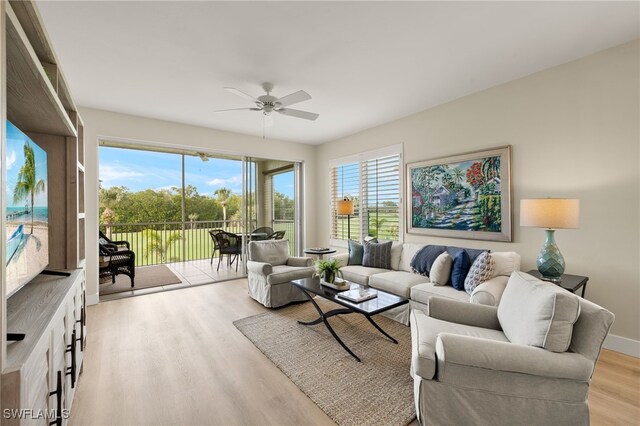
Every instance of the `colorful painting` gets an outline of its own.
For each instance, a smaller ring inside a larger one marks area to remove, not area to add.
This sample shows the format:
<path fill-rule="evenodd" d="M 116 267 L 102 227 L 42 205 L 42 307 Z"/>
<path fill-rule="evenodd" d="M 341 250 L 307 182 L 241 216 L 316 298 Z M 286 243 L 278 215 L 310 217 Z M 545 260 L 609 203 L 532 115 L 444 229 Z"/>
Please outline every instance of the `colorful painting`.
<path fill-rule="evenodd" d="M 436 236 L 501 241 L 511 241 L 511 211 L 510 166 L 511 148 L 508 146 L 499 148 L 434 160 L 429 160 L 407 165 L 408 194 L 406 198 L 411 204 L 408 209 L 408 232 L 413 233 Z"/>

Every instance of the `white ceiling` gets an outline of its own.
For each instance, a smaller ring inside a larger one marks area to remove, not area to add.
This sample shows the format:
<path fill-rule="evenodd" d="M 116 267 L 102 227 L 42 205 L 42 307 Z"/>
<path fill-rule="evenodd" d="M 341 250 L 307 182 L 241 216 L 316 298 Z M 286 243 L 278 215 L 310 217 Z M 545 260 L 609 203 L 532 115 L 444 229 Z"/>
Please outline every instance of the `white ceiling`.
<path fill-rule="evenodd" d="M 235 87 L 256 96 L 262 94 L 260 83 L 266 80 L 275 84 L 274 95 L 280 97 L 303 88 L 314 98 L 292 107 L 321 114 L 316 122 L 276 115 L 273 127 L 265 129 L 267 137 L 306 143 L 319 143 L 345 136 L 470 94 L 640 37 L 639 2 L 224 2 L 66 2 L 38 1 L 40 10 L 78 105 L 262 136 L 262 115 L 254 111 L 213 114 L 213 110 L 250 106 L 249 102 L 223 90 L 224 85 Z"/>

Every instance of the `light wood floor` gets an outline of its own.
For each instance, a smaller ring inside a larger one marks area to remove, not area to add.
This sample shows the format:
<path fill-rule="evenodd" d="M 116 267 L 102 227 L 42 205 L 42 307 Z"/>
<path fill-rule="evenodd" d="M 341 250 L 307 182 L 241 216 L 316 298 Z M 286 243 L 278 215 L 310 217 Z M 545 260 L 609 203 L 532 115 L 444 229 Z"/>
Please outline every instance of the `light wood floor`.
<path fill-rule="evenodd" d="M 331 420 L 232 325 L 234 320 L 263 312 L 264 308 L 249 298 L 246 292 L 246 280 L 238 280 L 105 302 L 88 308 L 89 333 L 84 367 L 72 409 L 71 425 L 196 424 L 261 424 L 283 425 L 306 424 L 332 424 Z M 596 370 L 590 394 L 592 424 L 640 424 L 640 360 L 605 350 Z"/>

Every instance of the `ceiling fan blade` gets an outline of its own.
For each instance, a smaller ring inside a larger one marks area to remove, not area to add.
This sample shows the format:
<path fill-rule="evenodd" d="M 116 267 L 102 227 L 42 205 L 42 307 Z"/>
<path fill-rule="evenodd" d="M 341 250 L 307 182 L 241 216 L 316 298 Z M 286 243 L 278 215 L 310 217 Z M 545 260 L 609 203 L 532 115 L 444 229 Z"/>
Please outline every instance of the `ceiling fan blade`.
<path fill-rule="evenodd" d="M 255 103 L 261 102 L 257 100 L 257 99 L 250 95 L 246 94 L 246 93 L 234 88 L 230 87 L 225 87 L 224 89 L 231 93 L 236 94 L 236 95 L 251 101 Z"/>
<path fill-rule="evenodd" d="M 283 107 L 308 100 L 313 99 L 306 91 L 301 90 L 278 99 L 277 103 L 278 103 Z"/>
<path fill-rule="evenodd" d="M 278 113 L 295 117 L 310 120 L 316 120 L 319 116 L 319 114 L 309 112 L 300 110 L 292 109 L 281 108 L 281 109 L 276 110 Z"/>
<path fill-rule="evenodd" d="M 214 113 L 218 113 L 236 111 L 260 111 L 263 109 L 259 108 L 235 108 L 233 109 L 218 110 L 214 111 Z"/>

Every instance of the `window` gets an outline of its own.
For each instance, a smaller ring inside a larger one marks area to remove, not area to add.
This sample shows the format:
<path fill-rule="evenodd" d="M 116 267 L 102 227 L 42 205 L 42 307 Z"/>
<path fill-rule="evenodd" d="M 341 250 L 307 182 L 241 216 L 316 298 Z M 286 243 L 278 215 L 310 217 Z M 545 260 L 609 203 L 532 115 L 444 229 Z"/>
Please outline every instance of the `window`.
<path fill-rule="evenodd" d="M 343 246 L 347 239 L 361 240 L 365 237 L 376 237 L 380 239 L 400 241 L 402 234 L 403 215 L 402 202 L 402 179 L 401 144 L 335 161 L 330 164 L 330 189 L 331 193 L 330 236 L 331 244 Z M 339 215 L 338 203 L 345 198 L 353 201 L 353 215 Z"/>

